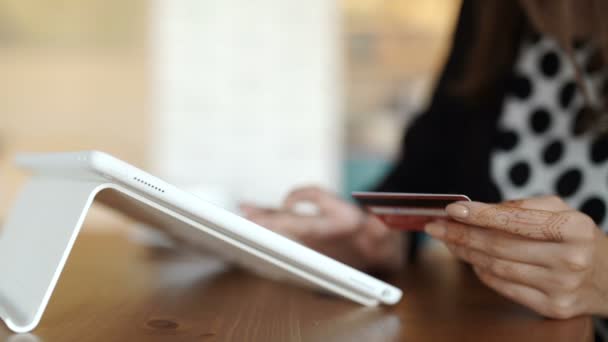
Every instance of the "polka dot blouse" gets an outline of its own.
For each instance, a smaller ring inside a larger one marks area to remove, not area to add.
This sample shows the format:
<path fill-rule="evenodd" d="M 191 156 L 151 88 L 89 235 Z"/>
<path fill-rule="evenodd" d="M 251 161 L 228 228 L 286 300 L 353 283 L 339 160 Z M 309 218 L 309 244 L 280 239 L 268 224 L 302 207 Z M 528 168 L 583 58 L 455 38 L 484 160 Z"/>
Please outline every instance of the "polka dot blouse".
<path fill-rule="evenodd" d="M 583 73 L 584 82 L 588 84 L 590 103 L 585 102 L 575 80 L 575 69 L 566 54 L 553 39 L 546 37 L 524 41 L 514 68 L 516 76 L 513 81 L 512 90 L 506 97 L 498 124 L 500 139 L 491 157 L 491 176 L 505 200 L 547 194 L 557 194 L 572 206 L 591 216 L 604 231 L 608 231 L 607 205 L 608 201 L 608 136 L 599 136 L 595 133 L 581 129 L 581 118 L 587 105 L 596 106 L 601 100 L 598 90 L 606 82 L 606 70 L 594 68 L 591 62 L 593 49 L 589 44 L 580 44 L 575 48 L 574 56 Z"/>

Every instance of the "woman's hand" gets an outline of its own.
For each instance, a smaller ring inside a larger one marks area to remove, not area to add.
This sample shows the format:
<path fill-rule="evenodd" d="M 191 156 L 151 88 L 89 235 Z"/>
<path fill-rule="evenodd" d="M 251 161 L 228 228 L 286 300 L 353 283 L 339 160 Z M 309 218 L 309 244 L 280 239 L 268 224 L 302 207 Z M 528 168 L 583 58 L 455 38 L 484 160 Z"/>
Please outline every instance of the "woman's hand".
<path fill-rule="evenodd" d="M 503 295 L 532 309 L 545 316 L 555 318 L 567 318 L 582 314 L 608 315 L 608 239 L 588 216 L 571 208 L 557 197 L 540 197 L 492 205 L 474 202 L 461 202 L 447 206 L 448 215 L 455 221 L 440 221 L 427 224 L 425 230 L 432 236 L 445 242 L 454 255 L 471 264 L 481 281 Z"/>
<path fill-rule="evenodd" d="M 280 209 L 261 208 L 250 204 L 241 204 L 241 210 L 247 218 L 262 226 L 298 241 L 325 254 L 358 268 L 370 268 L 388 270 L 398 269 L 403 263 L 404 252 L 401 234 L 389 230 L 378 220 L 368 215 L 358 207 L 342 200 L 333 194 L 316 187 L 305 187 L 294 190 L 288 195 Z M 310 203 L 318 209 L 315 214 L 301 214 L 297 212 L 296 208 L 299 203 Z"/>

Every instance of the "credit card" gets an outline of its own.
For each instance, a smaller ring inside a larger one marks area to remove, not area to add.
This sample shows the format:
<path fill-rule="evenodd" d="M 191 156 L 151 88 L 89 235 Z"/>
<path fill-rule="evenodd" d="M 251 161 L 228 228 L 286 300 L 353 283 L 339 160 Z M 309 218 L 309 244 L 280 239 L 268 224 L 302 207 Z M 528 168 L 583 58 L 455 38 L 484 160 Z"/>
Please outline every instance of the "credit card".
<path fill-rule="evenodd" d="M 386 224 L 389 228 L 410 231 L 419 231 L 423 230 L 425 224 L 434 220 L 445 218 L 448 216 L 445 210 L 446 206 L 452 203 L 460 201 L 470 201 L 469 196 L 458 194 L 431 194 L 409 193 L 364 192 L 353 192 L 352 195 L 363 207 L 363 208 Z"/>

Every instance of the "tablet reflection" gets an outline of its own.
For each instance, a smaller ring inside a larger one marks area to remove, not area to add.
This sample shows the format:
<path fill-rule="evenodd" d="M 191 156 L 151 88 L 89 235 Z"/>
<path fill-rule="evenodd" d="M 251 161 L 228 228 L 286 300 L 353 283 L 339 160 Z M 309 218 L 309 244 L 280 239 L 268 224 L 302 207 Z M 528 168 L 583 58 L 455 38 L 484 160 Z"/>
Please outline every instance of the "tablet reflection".
<path fill-rule="evenodd" d="M 8 337 L 6 341 L 9 342 L 42 342 L 42 339 L 33 334 L 28 333 L 24 333 L 22 334 L 15 334 Z"/>
<path fill-rule="evenodd" d="M 305 340 L 315 340 L 374 341 L 392 341 L 396 340 L 401 330 L 401 322 L 398 316 L 386 312 L 381 308 L 358 308 L 340 315 L 336 315 L 332 319 L 320 322 L 311 328 L 310 332 L 306 334 Z"/>

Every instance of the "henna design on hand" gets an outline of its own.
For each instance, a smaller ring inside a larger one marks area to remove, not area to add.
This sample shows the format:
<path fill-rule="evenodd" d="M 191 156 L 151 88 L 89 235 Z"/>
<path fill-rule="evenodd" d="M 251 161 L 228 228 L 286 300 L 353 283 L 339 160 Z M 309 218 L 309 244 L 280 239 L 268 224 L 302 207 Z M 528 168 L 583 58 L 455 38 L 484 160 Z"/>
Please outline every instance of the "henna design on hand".
<path fill-rule="evenodd" d="M 523 199 L 517 199 L 513 200 L 510 200 L 502 202 L 502 205 L 511 207 L 520 208 L 522 207 L 525 202 L 525 200 Z"/>
<path fill-rule="evenodd" d="M 523 209 L 516 207 L 502 204 L 487 207 L 476 214 L 473 218 L 475 224 L 482 226 L 499 229 L 509 233 L 525 236 L 530 238 L 560 242 L 564 241 L 563 234 L 563 227 L 569 220 L 568 216 L 562 213 L 539 210 Z"/>

